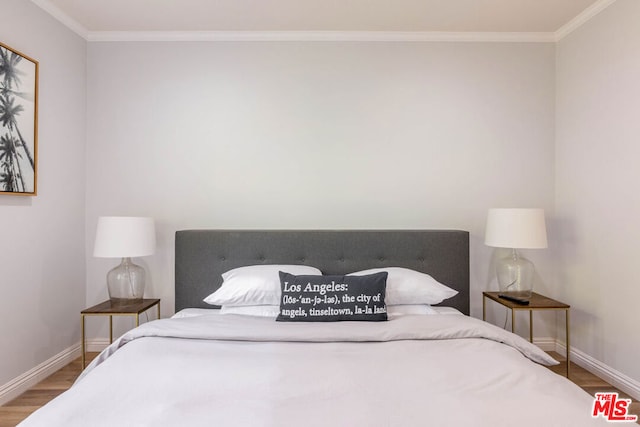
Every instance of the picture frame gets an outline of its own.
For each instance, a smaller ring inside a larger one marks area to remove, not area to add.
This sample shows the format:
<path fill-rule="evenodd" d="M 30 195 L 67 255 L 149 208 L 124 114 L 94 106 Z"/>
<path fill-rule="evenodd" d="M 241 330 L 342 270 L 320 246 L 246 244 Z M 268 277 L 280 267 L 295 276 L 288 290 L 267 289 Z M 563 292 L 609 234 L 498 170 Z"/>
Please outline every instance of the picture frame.
<path fill-rule="evenodd" d="M 0 42 L 0 195 L 14 195 L 35 196 L 37 192 L 37 166 L 38 92 L 39 62 Z"/>

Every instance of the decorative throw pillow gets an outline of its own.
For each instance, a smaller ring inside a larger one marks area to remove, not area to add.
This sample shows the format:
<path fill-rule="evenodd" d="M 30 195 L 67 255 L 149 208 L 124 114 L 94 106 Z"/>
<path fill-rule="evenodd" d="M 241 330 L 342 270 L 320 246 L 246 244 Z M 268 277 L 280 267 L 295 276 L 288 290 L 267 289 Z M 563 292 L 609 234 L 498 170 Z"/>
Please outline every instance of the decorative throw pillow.
<path fill-rule="evenodd" d="M 232 306 L 224 305 L 219 311 L 220 315 L 233 314 L 262 317 L 269 317 L 276 318 L 280 313 L 280 305 L 274 305 L 237 306 Z M 430 315 L 439 313 L 430 306 L 426 304 L 408 305 L 392 305 L 386 304 L 388 319 L 405 315 Z M 188 310 L 216 311 L 208 309 L 184 309 Z M 183 318 L 188 316 L 179 316 Z"/>
<path fill-rule="evenodd" d="M 384 272 L 365 276 L 319 275 L 305 275 L 297 276 L 284 272 L 280 272 L 282 295 L 279 314 L 276 320 L 281 321 L 304 321 L 311 322 L 344 321 L 348 320 L 359 321 L 387 321 L 387 312 L 385 302 L 386 281 L 388 274 Z"/>

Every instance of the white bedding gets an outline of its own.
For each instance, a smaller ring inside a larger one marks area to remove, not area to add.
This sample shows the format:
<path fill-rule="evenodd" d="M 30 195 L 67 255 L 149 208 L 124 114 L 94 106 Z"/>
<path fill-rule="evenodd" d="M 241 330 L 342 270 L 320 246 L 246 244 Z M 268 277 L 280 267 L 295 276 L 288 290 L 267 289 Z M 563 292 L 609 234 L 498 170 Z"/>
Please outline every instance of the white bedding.
<path fill-rule="evenodd" d="M 72 388 L 32 415 L 20 426 L 326 426 L 576 426 L 599 425 L 605 422 L 590 417 L 592 398 L 572 383 L 528 358 L 544 363 L 554 363 L 546 354 L 523 339 L 479 320 L 460 315 L 403 316 L 386 322 L 282 323 L 265 318 L 215 314 L 150 322 L 125 334 L 96 359 Z"/>

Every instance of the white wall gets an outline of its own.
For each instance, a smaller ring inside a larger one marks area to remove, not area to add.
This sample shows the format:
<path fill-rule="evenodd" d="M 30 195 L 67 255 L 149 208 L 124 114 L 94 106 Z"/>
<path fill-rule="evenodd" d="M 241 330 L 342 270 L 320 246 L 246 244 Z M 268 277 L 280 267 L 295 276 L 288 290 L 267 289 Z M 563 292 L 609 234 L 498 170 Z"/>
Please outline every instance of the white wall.
<path fill-rule="evenodd" d="M 554 186 L 554 158 L 555 48 L 553 44 L 515 43 L 199 42 L 89 43 L 88 56 L 87 297 L 87 305 L 107 298 L 104 276 L 117 260 L 94 259 L 91 254 L 98 215 L 148 215 L 157 218 L 159 243 L 157 254 L 140 260 L 150 269 L 151 281 L 146 295 L 162 298 L 164 316 L 173 312 L 173 232 L 186 228 L 457 228 L 471 231 L 472 314 L 481 316 L 481 291 L 490 287 L 488 267 L 492 251 L 483 245 L 486 210 L 491 207 L 543 207 L 553 216 Z M 540 270 L 539 289 L 544 290 L 553 267 L 547 251 L 529 251 Z"/>
<path fill-rule="evenodd" d="M 38 166 L 38 195 L 34 197 L 0 196 L 0 223 L 4 224 L 0 241 L 0 336 L 2 340 L 0 355 L 0 386 L 64 350 L 78 344 L 80 337 L 80 312 L 85 302 L 85 249 L 84 245 L 85 171 L 85 91 L 86 42 L 63 26 L 32 3 L 22 0 L 0 0 L 2 15 L 0 38 L 4 43 L 40 62 Z"/>
<path fill-rule="evenodd" d="M 640 341 L 638 337 L 640 289 L 640 272 L 638 260 L 638 243 L 640 239 L 640 166 L 640 35 L 640 3 L 636 0 L 619 0 L 559 43 L 557 55 L 557 114 L 556 207 L 559 220 L 559 284 L 557 295 L 573 303 L 573 319 L 572 336 L 576 347 L 602 362 L 640 381 Z"/>

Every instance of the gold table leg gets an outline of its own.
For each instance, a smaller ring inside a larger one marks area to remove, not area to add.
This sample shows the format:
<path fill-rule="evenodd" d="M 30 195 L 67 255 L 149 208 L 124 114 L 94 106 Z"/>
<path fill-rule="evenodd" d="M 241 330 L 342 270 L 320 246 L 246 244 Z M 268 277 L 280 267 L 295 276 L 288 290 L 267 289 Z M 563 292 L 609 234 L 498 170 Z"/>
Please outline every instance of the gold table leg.
<path fill-rule="evenodd" d="M 533 343 L 533 310 L 529 310 L 529 318 L 530 316 L 529 324 L 529 328 L 530 342 Z"/>
<path fill-rule="evenodd" d="M 566 362 L 567 364 L 566 369 L 566 373 L 568 379 L 570 375 L 570 328 L 569 324 L 570 322 L 570 318 L 569 309 L 565 309 L 566 323 Z"/>
<path fill-rule="evenodd" d="M 86 353 L 85 344 L 85 316 L 83 313 L 81 316 L 81 331 L 82 339 L 81 343 L 82 361 L 82 367 L 83 371 L 86 366 L 86 360 L 85 351 Z"/>

